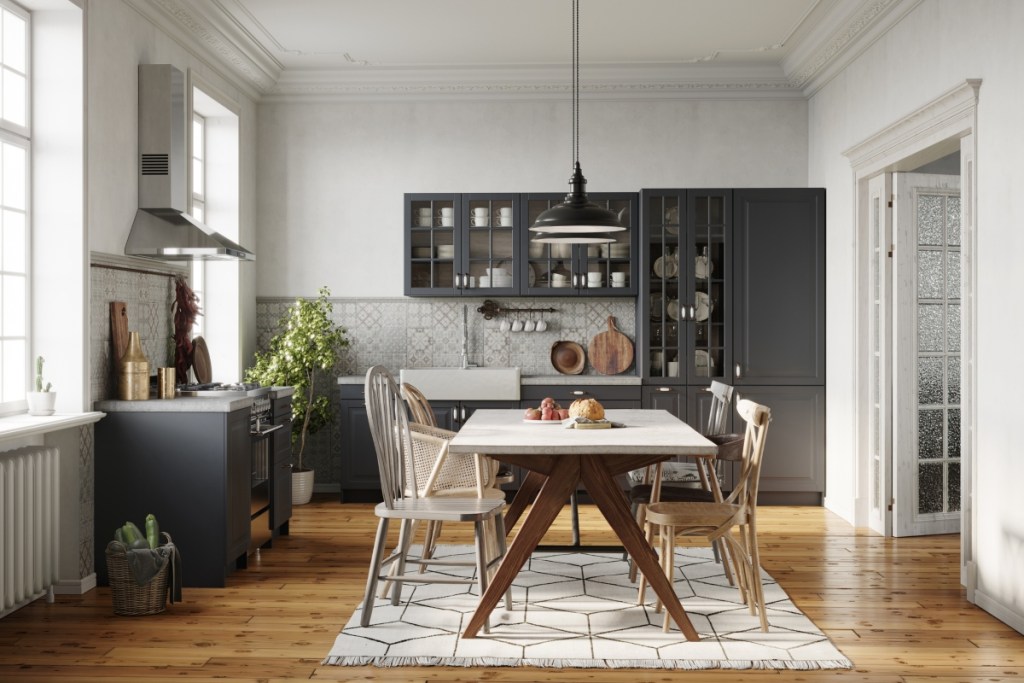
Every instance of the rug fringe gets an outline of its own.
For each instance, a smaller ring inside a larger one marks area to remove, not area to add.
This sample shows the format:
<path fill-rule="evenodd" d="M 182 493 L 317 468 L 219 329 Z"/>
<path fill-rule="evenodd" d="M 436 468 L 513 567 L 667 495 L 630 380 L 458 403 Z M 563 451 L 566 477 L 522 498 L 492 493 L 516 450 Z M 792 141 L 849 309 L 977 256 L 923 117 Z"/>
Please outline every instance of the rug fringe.
<path fill-rule="evenodd" d="M 573 668 L 702 670 L 714 669 L 809 670 L 853 669 L 853 664 L 849 659 L 811 661 L 759 660 L 666 660 L 641 659 L 637 660 L 569 659 L 540 659 L 444 657 L 336 656 L 325 658 L 320 664 L 327 666 L 373 666 L 385 668 L 412 666 L 497 667 Z"/>

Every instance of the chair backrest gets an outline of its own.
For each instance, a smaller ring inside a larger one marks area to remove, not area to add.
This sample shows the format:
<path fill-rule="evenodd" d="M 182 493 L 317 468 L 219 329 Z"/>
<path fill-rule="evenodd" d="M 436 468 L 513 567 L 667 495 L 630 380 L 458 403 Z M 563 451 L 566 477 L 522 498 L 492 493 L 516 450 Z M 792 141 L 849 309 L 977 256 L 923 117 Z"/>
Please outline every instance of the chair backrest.
<path fill-rule="evenodd" d="M 401 392 L 409 408 L 412 421 L 416 423 L 433 427 L 437 427 L 436 418 L 430 405 L 429 402 L 419 389 L 410 383 L 406 382 L 401 385 Z"/>
<path fill-rule="evenodd" d="M 385 367 L 377 365 L 367 371 L 365 382 L 365 402 L 370 429 L 376 452 L 384 503 L 390 510 L 396 501 L 406 497 L 406 470 L 410 465 L 408 456 L 413 452 L 406 407 L 395 381 Z M 413 487 L 411 497 L 417 496 Z"/>
<path fill-rule="evenodd" d="M 718 381 L 712 381 L 709 389 L 712 394 L 712 400 L 704 433 L 706 435 L 718 435 L 723 433 L 725 428 L 725 418 L 734 393 L 734 387 Z"/>
<path fill-rule="evenodd" d="M 728 501 L 748 507 L 751 515 L 755 511 L 759 484 L 759 479 L 766 439 L 767 430 L 771 419 L 770 408 L 747 399 L 742 399 L 737 402 L 737 412 L 746 422 L 743 448 L 741 472 L 737 483 Z"/>

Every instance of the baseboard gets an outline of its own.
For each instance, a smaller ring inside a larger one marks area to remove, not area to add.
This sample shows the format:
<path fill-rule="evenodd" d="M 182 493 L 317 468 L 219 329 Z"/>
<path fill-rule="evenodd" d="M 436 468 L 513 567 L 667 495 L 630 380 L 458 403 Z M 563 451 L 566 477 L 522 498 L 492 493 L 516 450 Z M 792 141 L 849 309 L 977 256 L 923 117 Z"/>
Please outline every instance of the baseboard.
<path fill-rule="evenodd" d="M 975 589 L 974 594 L 975 600 L 975 604 L 991 614 L 995 617 L 1020 633 L 1024 634 L 1024 615 L 1011 609 L 998 600 L 988 595 L 982 589 Z"/>
<path fill-rule="evenodd" d="M 64 595 L 81 595 L 97 587 L 97 579 L 95 571 L 87 576 L 77 580 L 60 580 L 54 587 L 54 593 Z"/>

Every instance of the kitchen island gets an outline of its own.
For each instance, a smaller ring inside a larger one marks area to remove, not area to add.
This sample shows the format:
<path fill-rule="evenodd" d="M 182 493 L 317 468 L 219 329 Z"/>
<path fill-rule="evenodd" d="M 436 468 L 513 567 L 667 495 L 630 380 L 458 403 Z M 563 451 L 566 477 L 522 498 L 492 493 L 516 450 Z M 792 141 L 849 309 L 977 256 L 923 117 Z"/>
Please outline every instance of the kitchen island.
<path fill-rule="evenodd" d="M 287 519 L 290 515 L 290 498 L 273 500 L 272 491 L 290 490 L 290 449 L 257 448 L 260 439 L 250 433 L 254 397 L 227 396 L 223 397 L 184 397 L 138 401 L 97 401 L 95 408 L 107 414 L 96 426 L 95 491 L 95 561 L 98 583 L 107 584 L 105 549 L 116 528 L 129 520 L 139 524 L 152 512 L 181 552 L 183 586 L 224 586 L 226 576 L 236 568 L 245 568 L 253 537 L 266 544 L 277 528 L 287 532 Z M 291 388 L 275 388 L 267 395 L 273 403 L 287 404 L 289 425 Z M 275 502 L 282 508 L 287 504 L 287 516 L 272 509 Z M 277 477 L 288 476 L 288 487 L 278 486 Z M 265 441 L 268 446 L 280 441 L 272 438 Z"/>

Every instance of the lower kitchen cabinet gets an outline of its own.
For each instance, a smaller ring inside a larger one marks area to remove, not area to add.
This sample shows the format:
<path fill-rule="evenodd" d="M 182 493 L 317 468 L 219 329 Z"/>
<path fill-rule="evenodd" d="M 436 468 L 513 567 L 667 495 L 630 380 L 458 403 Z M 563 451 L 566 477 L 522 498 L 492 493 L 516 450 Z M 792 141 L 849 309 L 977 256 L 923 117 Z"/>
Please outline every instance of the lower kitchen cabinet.
<path fill-rule="evenodd" d="M 250 492 L 252 457 L 250 430 L 250 407 L 229 412 L 110 412 L 97 423 L 95 433 L 95 567 L 99 584 L 107 585 L 105 548 L 116 528 L 130 520 L 140 525 L 151 512 L 181 552 L 182 585 L 192 587 L 222 587 L 229 572 L 245 566 L 250 534 Z"/>
<path fill-rule="evenodd" d="M 748 399 L 767 406 L 771 411 L 771 421 L 768 429 L 760 479 L 759 504 L 798 504 L 821 505 L 824 490 L 825 408 L 825 386 L 744 386 L 736 388 L 735 400 Z M 742 420 L 734 415 L 735 424 L 741 428 Z"/>

